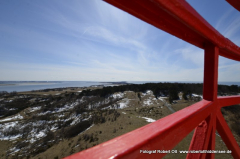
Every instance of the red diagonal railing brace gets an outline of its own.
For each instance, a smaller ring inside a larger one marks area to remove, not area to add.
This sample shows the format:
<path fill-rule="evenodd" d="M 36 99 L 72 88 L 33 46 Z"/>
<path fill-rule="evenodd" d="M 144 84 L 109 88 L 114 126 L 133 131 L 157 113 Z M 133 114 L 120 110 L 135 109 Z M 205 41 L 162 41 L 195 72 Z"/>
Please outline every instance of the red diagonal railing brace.
<path fill-rule="evenodd" d="M 219 55 L 233 60 L 240 61 L 240 48 L 223 36 L 217 31 L 204 19 L 184 0 L 104 0 L 107 2 L 137 17 L 150 24 L 175 36 L 187 42 L 205 50 L 204 59 L 204 71 L 203 100 L 195 104 L 150 124 L 91 148 L 67 157 L 68 159 L 85 158 L 162 158 L 167 153 L 145 154 L 140 150 L 171 150 L 176 145 L 196 127 L 189 149 L 190 150 L 215 150 L 215 132 L 217 130 L 228 148 L 232 152 L 232 156 L 237 159 L 240 159 L 240 149 L 221 113 L 221 108 L 230 105 L 240 104 L 240 96 L 217 97 L 218 75 L 218 61 Z M 197 154 L 189 153 L 186 158 L 198 159 L 203 158 L 214 158 L 214 153 Z M 240 0 L 226 0 L 237 9 L 240 10 Z"/>

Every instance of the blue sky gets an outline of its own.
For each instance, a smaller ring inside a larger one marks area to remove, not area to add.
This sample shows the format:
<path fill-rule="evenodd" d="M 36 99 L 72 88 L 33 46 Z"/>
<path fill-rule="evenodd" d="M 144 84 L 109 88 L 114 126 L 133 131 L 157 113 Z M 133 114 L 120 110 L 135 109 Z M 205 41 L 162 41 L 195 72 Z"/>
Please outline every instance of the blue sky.
<path fill-rule="evenodd" d="M 39 1 L 23 0 L 20 1 L 16 0 L 9 1 L 3 0 L 0 3 L 0 80 L 21 80 L 88 81 L 203 81 L 203 50 L 189 44 L 142 21 L 100 0 L 72 0 L 68 1 L 58 0 L 43 0 Z M 214 27 L 222 34 L 240 47 L 240 13 L 223 0 L 203 0 L 199 1 L 191 0 L 187 1 Z M 219 81 L 233 81 L 240 82 L 240 63 L 220 57 L 219 64 Z"/>

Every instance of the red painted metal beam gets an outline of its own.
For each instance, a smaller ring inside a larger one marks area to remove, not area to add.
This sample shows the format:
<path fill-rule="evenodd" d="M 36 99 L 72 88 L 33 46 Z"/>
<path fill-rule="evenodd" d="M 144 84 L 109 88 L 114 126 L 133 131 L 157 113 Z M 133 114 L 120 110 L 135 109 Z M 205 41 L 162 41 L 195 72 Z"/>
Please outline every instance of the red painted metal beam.
<path fill-rule="evenodd" d="M 177 112 L 168 116 L 157 121 L 123 135 L 89 149 L 83 151 L 70 156 L 65 159 L 82 158 L 116 158 L 160 158 L 167 154 L 164 153 L 158 153 L 149 155 L 141 153 L 140 150 L 170 150 L 178 143 L 198 125 L 202 121 L 207 118 L 212 110 L 212 102 L 203 100 L 195 104 Z"/>
<path fill-rule="evenodd" d="M 240 11 L 240 0 L 225 0 L 236 9 L 239 11 Z"/>
<path fill-rule="evenodd" d="M 209 100 L 213 101 L 217 99 L 218 83 L 218 65 L 219 49 L 215 46 L 211 44 L 206 44 L 205 48 L 204 61 L 204 74 L 203 93 L 203 97 L 205 100 Z"/>
<path fill-rule="evenodd" d="M 210 124 L 208 124 L 209 126 L 207 130 L 206 137 L 205 139 L 203 148 L 200 150 L 205 150 L 209 149 L 209 147 L 213 144 L 211 143 L 212 139 L 212 135 L 216 135 L 212 133 L 215 131 L 213 131 L 214 127 L 213 128 L 214 121 L 213 123 L 214 119 L 215 116 L 211 114 L 211 116 L 207 119 L 205 120 Z M 201 158 L 204 159 L 205 159 L 207 154 L 201 154 Z"/>
<path fill-rule="evenodd" d="M 240 104 L 240 95 L 235 95 L 237 96 L 228 96 L 218 97 L 219 108 L 220 107 L 230 106 L 233 105 Z"/>
<path fill-rule="evenodd" d="M 204 49 L 205 44 L 210 43 L 216 45 L 219 49 L 219 54 L 224 57 L 239 61 L 240 61 L 240 48 L 232 42 L 223 36 L 216 30 L 205 20 L 184 0 L 130 0 L 132 1 L 126 0 L 104 0 L 107 2 L 135 16 L 150 24 L 175 36 L 196 46 Z"/>
<path fill-rule="evenodd" d="M 240 157 L 240 149 L 233 135 L 232 134 L 232 133 L 227 124 L 222 114 L 221 113 L 220 109 L 217 113 L 217 130 L 224 142 L 228 148 L 228 149 L 232 151 L 232 155 L 235 159 L 239 159 Z"/>
<path fill-rule="evenodd" d="M 215 146 L 216 134 L 215 135 L 216 131 L 216 106 L 218 105 L 214 104 L 215 109 L 214 110 L 211 115 L 212 117 L 210 122 L 213 124 L 211 125 L 213 125 L 211 130 L 209 130 L 210 132 L 210 137 L 208 143 L 205 148 L 208 150 L 215 150 Z M 203 158 L 213 159 L 215 158 L 215 154 L 213 153 L 209 153 L 202 155 L 205 157 Z"/>

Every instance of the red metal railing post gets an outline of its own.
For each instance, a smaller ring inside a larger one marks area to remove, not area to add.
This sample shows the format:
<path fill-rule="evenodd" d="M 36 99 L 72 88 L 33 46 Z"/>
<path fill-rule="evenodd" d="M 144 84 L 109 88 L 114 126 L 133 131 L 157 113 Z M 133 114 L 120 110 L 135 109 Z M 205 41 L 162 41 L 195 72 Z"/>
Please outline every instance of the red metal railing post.
<path fill-rule="evenodd" d="M 206 44 L 205 48 L 204 61 L 204 75 L 203 94 L 203 98 L 206 100 L 210 100 L 214 102 L 212 106 L 213 106 L 213 110 L 211 115 L 211 119 L 210 122 L 212 122 L 212 129 L 209 142 L 207 149 L 210 150 L 215 150 L 215 142 L 216 134 L 215 136 L 216 130 L 216 115 L 218 108 L 217 98 L 218 86 L 218 68 L 219 52 L 219 48 L 211 44 Z M 207 155 L 206 153 L 206 158 L 210 158 L 214 159 L 215 154 L 213 153 L 208 153 Z"/>
<path fill-rule="evenodd" d="M 203 94 L 203 98 L 206 100 L 213 101 L 212 108 L 212 112 L 208 119 L 199 124 L 199 125 L 195 130 L 189 149 L 190 150 L 214 150 L 215 148 L 215 142 L 216 120 L 216 112 L 218 107 L 217 104 L 217 98 L 218 76 L 218 65 L 219 49 L 215 46 L 212 44 L 207 44 L 205 45 L 204 66 L 204 75 Z M 214 158 L 214 154 L 199 154 L 189 153 L 186 158 L 206 158 L 204 157 L 210 158 Z"/>
<path fill-rule="evenodd" d="M 205 100 L 216 101 L 217 97 L 218 85 L 218 61 L 219 49 L 215 46 L 212 44 L 207 44 L 205 45 L 204 64 L 204 74 L 203 93 L 203 97 Z"/>

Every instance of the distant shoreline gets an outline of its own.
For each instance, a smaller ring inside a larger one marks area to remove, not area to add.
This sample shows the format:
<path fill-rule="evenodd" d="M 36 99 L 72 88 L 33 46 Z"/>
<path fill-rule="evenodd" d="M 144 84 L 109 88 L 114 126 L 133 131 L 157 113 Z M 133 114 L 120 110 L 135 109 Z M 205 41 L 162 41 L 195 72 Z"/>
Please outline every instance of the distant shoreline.
<path fill-rule="evenodd" d="M 15 84 L 17 83 L 13 84 L 0 84 L 0 86 L 10 86 L 23 85 L 45 85 L 56 84 L 54 83 L 47 83 L 41 82 L 43 83 L 39 83 L 35 82 L 37 83 L 33 82 L 28 82 L 30 83 L 19 83 Z"/>

